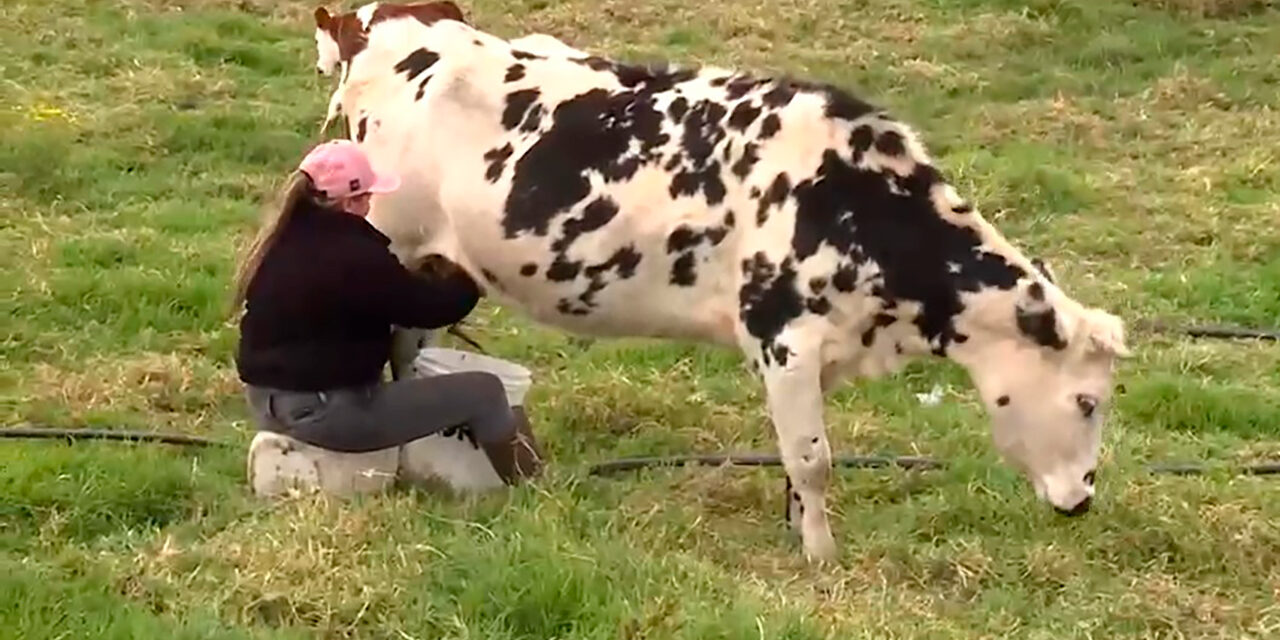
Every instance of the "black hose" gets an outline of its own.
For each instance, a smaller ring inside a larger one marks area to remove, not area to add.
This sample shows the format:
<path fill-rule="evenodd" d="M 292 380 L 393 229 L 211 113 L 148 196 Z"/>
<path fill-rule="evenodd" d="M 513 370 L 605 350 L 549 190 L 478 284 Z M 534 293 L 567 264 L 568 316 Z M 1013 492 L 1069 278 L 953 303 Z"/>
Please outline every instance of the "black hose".
<path fill-rule="evenodd" d="M 1140 326 L 1159 332 L 1168 333 L 1181 333 L 1194 337 L 1224 338 L 1231 339 L 1252 339 L 1280 341 L 1280 330 L 1262 329 L 1225 325 L 1197 325 L 1177 326 L 1172 323 L 1161 320 L 1139 321 Z"/>
<path fill-rule="evenodd" d="M 71 428 L 57 428 L 28 425 L 0 429 L 0 438 L 13 438 L 46 439 L 59 438 L 71 441 L 79 439 L 98 439 L 124 441 L 146 441 L 189 446 L 225 446 L 227 443 L 201 437 L 182 434 L 109 429 Z"/>
<path fill-rule="evenodd" d="M 602 475 L 654 466 L 680 466 L 691 464 L 706 466 L 718 466 L 726 463 L 739 466 L 781 466 L 781 456 L 761 454 L 710 454 L 678 456 L 627 458 L 610 461 L 593 465 L 590 470 L 590 475 Z M 924 458 L 901 457 L 836 456 L 832 461 L 833 465 L 843 467 L 882 468 L 895 465 L 904 468 L 942 468 L 944 463 Z"/>
<path fill-rule="evenodd" d="M 1212 467 L 1191 463 L 1187 464 L 1153 465 L 1149 468 L 1152 473 L 1178 475 L 1198 475 L 1215 471 Z M 1271 475 L 1280 474 L 1280 462 L 1269 462 L 1247 465 L 1243 465 L 1233 468 L 1236 472 L 1245 475 Z"/>
<path fill-rule="evenodd" d="M 590 475 L 604 475 L 649 467 L 680 466 L 691 464 L 714 466 L 728 464 L 742 466 L 782 466 L 781 458 L 777 455 L 743 454 L 707 455 L 627 458 L 596 464 L 590 470 Z M 911 457 L 887 457 L 837 456 L 832 459 L 833 466 L 844 467 L 879 468 L 894 466 L 909 469 L 936 469 L 945 467 L 945 463 L 925 458 Z M 1214 467 L 1196 463 L 1150 465 L 1147 470 L 1154 474 L 1183 475 L 1198 475 L 1215 471 Z M 1224 468 L 1245 475 L 1280 475 L 1280 462 L 1266 462 Z"/>
<path fill-rule="evenodd" d="M 84 439 L 148 442 L 202 447 L 209 446 L 229 446 L 230 443 L 192 435 L 130 430 L 79 428 L 55 428 L 28 424 L 0 429 L 0 438 L 53 439 L 65 439 L 69 441 Z M 666 467 L 691 465 L 708 466 L 783 466 L 778 454 L 706 454 L 657 457 L 623 458 L 596 464 L 590 468 L 589 475 L 598 476 L 608 475 L 650 467 Z M 940 469 L 946 466 L 944 462 L 920 457 L 835 456 L 832 461 L 833 466 L 853 468 L 883 468 L 894 466 L 905 469 Z M 1187 475 L 1199 475 L 1216 471 L 1212 466 L 1196 463 L 1151 465 L 1147 468 L 1152 474 Z M 1280 475 L 1280 462 L 1265 462 L 1221 468 L 1245 475 Z"/>

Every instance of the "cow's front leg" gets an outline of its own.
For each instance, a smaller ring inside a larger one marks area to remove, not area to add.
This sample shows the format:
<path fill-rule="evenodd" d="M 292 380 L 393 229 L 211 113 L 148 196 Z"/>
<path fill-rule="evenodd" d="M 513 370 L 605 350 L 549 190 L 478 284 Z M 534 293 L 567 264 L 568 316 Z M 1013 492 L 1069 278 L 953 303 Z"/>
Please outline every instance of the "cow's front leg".
<path fill-rule="evenodd" d="M 824 404 L 820 381 L 821 362 L 817 346 L 800 348 L 796 345 L 785 345 L 785 337 L 780 336 L 777 348 L 768 348 L 770 356 L 760 355 L 761 367 L 770 414 L 777 436 L 781 456 L 788 479 L 788 519 L 799 531 L 806 555 L 811 560 L 823 562 L 834 560 L 837 554 L 827 515 L 826 504 L 826 491 L 831 474 L 831 455 L 823 417 Z"/>

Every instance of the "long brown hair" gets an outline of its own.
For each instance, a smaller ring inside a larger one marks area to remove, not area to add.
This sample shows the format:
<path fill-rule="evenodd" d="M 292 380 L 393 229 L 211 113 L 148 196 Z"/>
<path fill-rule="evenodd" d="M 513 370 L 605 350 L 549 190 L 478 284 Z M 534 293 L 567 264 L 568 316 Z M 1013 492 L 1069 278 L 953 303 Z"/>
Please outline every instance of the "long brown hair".
<path fill-rule="evenodd" d="M 264 216 L 256 235 L 247 248 L 238 266 L 234 281 L 234 290 L 232 304 L 232 313 L 239 313 L 246 299 L 248 288 L 259 268 L 265 255 L 275 243 L 283 229 L 303 205 L 316 204 L 323 206 L 330 206 L 330 202 L 319 196 L 310 177 L 305 172 L 298 170 L 293 173 L 278 197 L 275 205 L 264 209 Z"/>

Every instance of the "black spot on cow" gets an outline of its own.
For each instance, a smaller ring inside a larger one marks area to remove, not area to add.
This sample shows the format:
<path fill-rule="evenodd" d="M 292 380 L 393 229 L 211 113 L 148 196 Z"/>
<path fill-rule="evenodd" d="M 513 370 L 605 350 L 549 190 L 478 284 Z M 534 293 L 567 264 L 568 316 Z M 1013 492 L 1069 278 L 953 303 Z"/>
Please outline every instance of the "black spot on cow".
<path fill-rule="evenodd" d="M 769 353 L 777 336 L 789 322 L 801 315 L 804 309 L 802 298 L 796 288 L 796 272 L 792 258 L 788 257 L 780 265 L 776 265 L 762 252 L 757 252 L 751 258 L 743 260 L 741 266 L 744 282 L 739 292 L 739 315 L 751 335 L 761 341 L 767 364 Z"/>
<path fill-rule="evenodd" d="M 778 364 L 778 366 L 785 367 L 792 353 L 790 349 L 787 345 L 779 343 L 775 343 L 770 350 L 773 358 Z"/>
<path fill-rule="evenodd" d="M 508 67 L 503 81 L 508 83 L 517 81 L 525 77 L 526 70 L 524 64 L 517 63 Z"/>
<path fill-rule="evenodd" d="M 538 60 L 543 59 L 543 56 L 538 55 L 513 48 L 512 53 L 513 57 L 519 60 Z"/>
<path fill-rule="evenodd" d="M 691 196 L 695 195 L 701 191 L 708 205 L 716 205 L 723 201 L 727 192 L 721 176 L 721 168 L 718 161 L 713 161 L 700 169 L 683 169 L 673 177 L 669 189 L 670 197 Z"/>
<path fill-rule="evenodd" d="M 1034 301 L 1045 301 L 1045 292 L 1043 286 L 1038 282 L 1033 282 L 1028 288 L 1028 294 Z"/>
<path fill-rule="evenodd" d="M 718 246 L 727 236 L 730 227 L 724 226 L 714 226 L 698 231 L 687 225 L 682 224 L 668 235 L 666 250 L 669 254 L 680 254 L 673 263 L 670 281 L 672 285 L 691 286 L 696 282 L 696 257 L 694 252 L 697 247 L 705 243 L 712 247 Z"/>
<path fill-rule="evenodd" d="M 726 93 L 726 97 L 730 100 L 736 100 L 740 99 L 753 89 L 765 83 L 767 81 L 744 76 L 736 76 L 725 85 Z"/>
<path fill-rule="evenodd" d="M 415 101 L 422 99 L 425 94 L 425 90 L 428 82 L 432 79 L 433 75 L 425 75 L 419 84 L 415 96 Z"/>
<path fill-rule="evenodd" d="M 642 257 L 632 246 L 628 245 L 619 249 L 604 262 L 586 267 L 583 272 L 588 281 L 587 287 L 577 298 L 577 305 L 572 305 L 575 315 L 587 315 L 596 305 L 595 296 L 607 287 L 605 276 L 610 272 L 614 272 L 619 280 L 633 278 Z"/>
<path fill-rule="evenodd" d="M 674 89 L 676 85 L 692 80 L 697 76 L 696 72 L 690 69 L 673 69 L 664 64 L 658 64 L 647 66 L 612 63 L 613 71 L 622 85 L 627 88 L 652 93 L 668 91 Z"/>
<path fill-rule="evenodd" d="M 760 108 L 746 102 L 737 105 L 730 115 L 728 122 L 730 127 L 739 131 L 744 131 L 754 122 L 761 112 Z"/>
<path fill-rule="evenodd" d="M 826 94 L 828 100 L 825 111 L 826 115 L 830 118 L 849 120 L 854 120 L 875 111 L 873 106 L 842 89 L 829 85 L 820 85 L 819 90 Z"/>
<path fill-rule="evenodd" d="M 496 276 L 490 271 L 486 269 L 481 269 L 482 275 L 485 280 L 492 284 L 497 284 L 498 280 Z"/>
<path fill-rule="evenodd" d="M 547 280 L 555 282 L 562 282 L 574 280 L 582 270 L 583 263 L 580 261 L 566 261 L 562 255 L 558 255 L 547 269 L 545 276 Z"/>
<path fill-rule="evenodd" d="M 755 164 L 759 161 L 758 146 L 756 143 L 747 143 L 744 147 L 742 154 L 732 167 L 732 171 L 734 175 L 741 179 L 745 179 L 750 173 Z"/>
<path fill-rule="evenodd" d="M 724 87 L 733 76 L 722 76 L 720 77 L 714 78 L 709 81 L 709 85 L 713 87 Z"/>
<path fill-rule="evenodd" d="M 694 252 L 687 252 L 682 254 L 674 261 L 671 272 L 670 279 L 671 284 L 679 286 L 691 286 L 696 283 L 695 256 Z"/>
<path fill-rule="evenodd" d="M 874 131 L 867 125 L 860 125 L 853 130 L 850 136 L 849 144 L 853 151 L 853 156 L 852 163 L 856 165 L 861 161 L 863 154 L 871 148 L 875 141 Z"/>
<path fill-rule="evenodd" d="M 971 213 L 973 209 L 972 205 L 968 203 L 962 203 L 954 206 L 952 209 L 953 213 L 961 215 Z"/>
<path fill-rule="evenodd" d="M 874 316 L 872 324 L 868 329 L 864 331 L 861 337 L 861 341 L 864 347 L 870 347 L 873 343 L 875 339 L 875 335 L 880 328 L 892 325 L 897 319 L 894 315 L 879 313 Z"/>
<path fill-rule="evenodd" d="M 678 124 L 683 121 L 684 117 L 688 112 L 689 105 L 687 99 L 683 97 L 677 97 L 672 101 L 668 107 L 667 113 L 672 121 Z"/>
<path fill-rule="evenodd" d="M 810 298 L 806 300 L 806 308 L 812 313 L 818 315 L 825 315 L 831 311 L 831 304 L 826 297 L 819 297 L 815 298 Z"/>
<path fill-rule="evenodd" d="M 591 311 L 587 308 L 582 306 L 576 306 L 567 298 L 562 298 L 557 303 L 557 311 L 563 315 L 587 315 Z"/>
<path fill-rule="evenodd" d="M 512 186 L 506 202 L 503 223 L 506 237 L 515 237 L 520 231 L 531 231 L 538 235 L 545 235 L 553 218 L 587 197 L 592 189 L 587 172 L 596 171 L 607 181 L 621 181 L 629 178 L 644 164 L 661 161 L 655 151 L 670 139 L 661 130 L 662 115 L 655 109 L 653 97 L 633 92 L 610 93 L 602 89 L 595 89 L 558 104 L 550 115 L 551 124 L 516 164 Z"/>
<path fill-rule="evenodd" d="M 765 192 L 760 198 L 758 205 L 756 220 L 758 225 L 763 225 L 767 222 L 770 208 L 774 206 L 780 206 L 786 199 L 790 192 L 791 187 L 788 175 L 784 172 L 778 174 Z"/>
<path fill-rule="evenodd" d="M 779 109 L 789 104 L 794 97 L 796 92 L 795 87 L 790 83 L 784 80 L 776 80 L 772 88 L 761 97 L 763 104 L 768 107 L 774 109 Z"/>
<path fill-rule="evenodd" d="M 905 141 L 904 137 L 897 131 L 890 130 L 882 133 L 875 141 L 875 149 L 881 153 L 891 157 L 899 157 L 906 154 Z"/>
<path fill-rule="evenodd" d="M 616 216 L 619 211 L 618 205 L 605 195 L 597 198 L 585 207 L 581 216 L 569 219 L 564 223 L 561 237 L 552 243 L 551 249 L 557 253 L 563 255 L 579 236 L 596 230 L 604 226 Z"/>
<path fill-rule="evenodd" d="M 410 80 L 422 73 L 437 62 L 441 56 L 424 48 L 418 48 L 396 63 L 393 70 L 397 73 L 406 73 L 406 80 Z"/>
<path fill-rule="evenodd" d="M 953 318 L 964 309 L 959 294 L 989 287 L 1012 289 L 1024 272 L 998 255 L 981 249 L 981 239 L 974 229 L 950 224 L 935 211 L 931 195 L 933 187 L 942 182 L 942 176 L 931 166 L 920 164 L 900 184 L 904 191 L 896 193 L 890 189 L 883 173 L 856 167 L 829 149 L 813 176 L 794 187 L 792 194 L 797 206 L 792 248 L 796 259 L 803 259 L 827 245 L 856 264 L 869 259 L 881 267 L 875 295 L 890 300 L 913 300 L 923 306 L 914 321 L 922 335 L 943 352 L 954 336 Z M 837 290 L 852 291 L 857 279 L 851 264 L 847 273 L 838 270 L 832 280 Z M 1023 320 L 1031 333 L 1048 342 L 1054 342 L 1039 321 Z"/>
<path fill-rule="evenodd" d="M 1066 348 L 1067 343 L 1057 331 L 1056 313 L 1053 308 L 1031 311 L 1018 308 L 1015 313 L 1017 326 L 1020 331 L 1039 345 L 1061 350 Z"/>
<path fill-rule="evenodd" d="M 855 290 L 857 281 L 857 270 L 855 266 L 846 264 L 839 267 L 832 278 L 832 285 L 838 291 L 844 293 L 848 293 Z"/>
<path fill-rule="evenodd" d="M 535 263 L 525 263 L 520 269 L 520 273 L 522 276 L 529 277 L 536 275 L 538 268 Z"/>
<path fill-rule="evenodd" d="M 669 159 L 663 169 L 668 172 L 673 172 L 683 161 L 683 156 L 679 153 L 674 153 Z"/>
<path fill-rule="evenodd" d="M 730 210 L 725 213 L 723 220 L 723 226 L 730 229 L 735 226 L 735 216 L 733 211 Z"/>
<path fill-rule="evenodd" d="M 541 123 L 544 110 L 542 103 L 535 103 L 529 110 L 523 122 L 520 126 L 521 132 L 532 132 L 537 130 Z"/>
<path fill-rule="evenodd" d="M 815 295 L 821 293 L 826 287 L 828 283 L 827 279 L 822 277 L 812 277 L 809 282 L 810 291 Z"/>
<path fill-rule="evenodd" d="M 356 138 L 357 142 L 363 142 L 367 134 L 368 116 L 361 116 L 358 122 Z"/>
<path fill-rule="evenodd" d="M 1041 273 L 1041 274 L 1048 282 L 1053 283 L 1055 282 L 1054 278 L 1047 265 L 1044 261 L 1038 258 L 1032 258 L 1030 262 L 1035 269 Z"/>
<path fill-rule="evenodd" d="M 780 117 L 775 113 L 769 113 L 762 120 L 758 137 L 762 140 L 768 139 L 774 136 L 781 128 Z"/>
<path fill-rule="evenodd" d="M 1010 397 L 1007 395 L 1002 395 L 996 401 L 997 405 L 1002 407 L 1007 406 L 1010 402 Z"/>
<path fill-rule="evenodd" d="M 589 68 L 596 71 L 608 71 L 612 70 L 613 66 L 611 62 L 599 56 L 590 56 L 579 61 Z"/>
<path fill-rule="evenodd" d="M 538 100 L 540 93 L 537 89 L 524 89 L 509 93 L 506 97 L 505 106 L 502 118 L 502 125 L 507 130 L 512 130 L 520 125 L 530 107 Z"/>
<path fill-rule="evenodd" d="M 675 253 L 684 251 L 695 246 L 701 242 L 701 235 L 695 232 L 692 228 L 687 225 L 680 225 L 668 236 L 667 247 L 667 253 Z"/>
<path fill-rule="evenodd" d="M 727 112 L 723 105 L 707 100 L 702 100 L 692 107 L 684 120 L 684 125 L 681 140 L 683 150 L 694 166 L 703 166 L 711 156 L 716 145 L 724 139 L 726 133 L 721 123 Z"/>
<path fill-rule="evenodd" d="M 497 182 L 501 175 L 505 167 L 506 160 L 513 154 L 513 146 L 509 143 L 502 147 L 489 150 L 483 155 L 483 159 L 489 163 L 485 175 L 486 179 L 491 183 Z"/>

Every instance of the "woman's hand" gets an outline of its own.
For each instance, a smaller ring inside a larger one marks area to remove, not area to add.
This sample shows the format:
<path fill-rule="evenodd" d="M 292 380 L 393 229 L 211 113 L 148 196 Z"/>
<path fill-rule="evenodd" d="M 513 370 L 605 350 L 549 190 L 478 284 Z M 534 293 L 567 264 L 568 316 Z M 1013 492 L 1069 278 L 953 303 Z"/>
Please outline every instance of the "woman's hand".
<path fill-rule="evenodd" d="M 447 279 L 461 275 L 466 275 L 464 271 L 457 263 L 436 252 L 425 256 L 418 266 L 416 272 L 421 275 L 439 279 Z"/>

